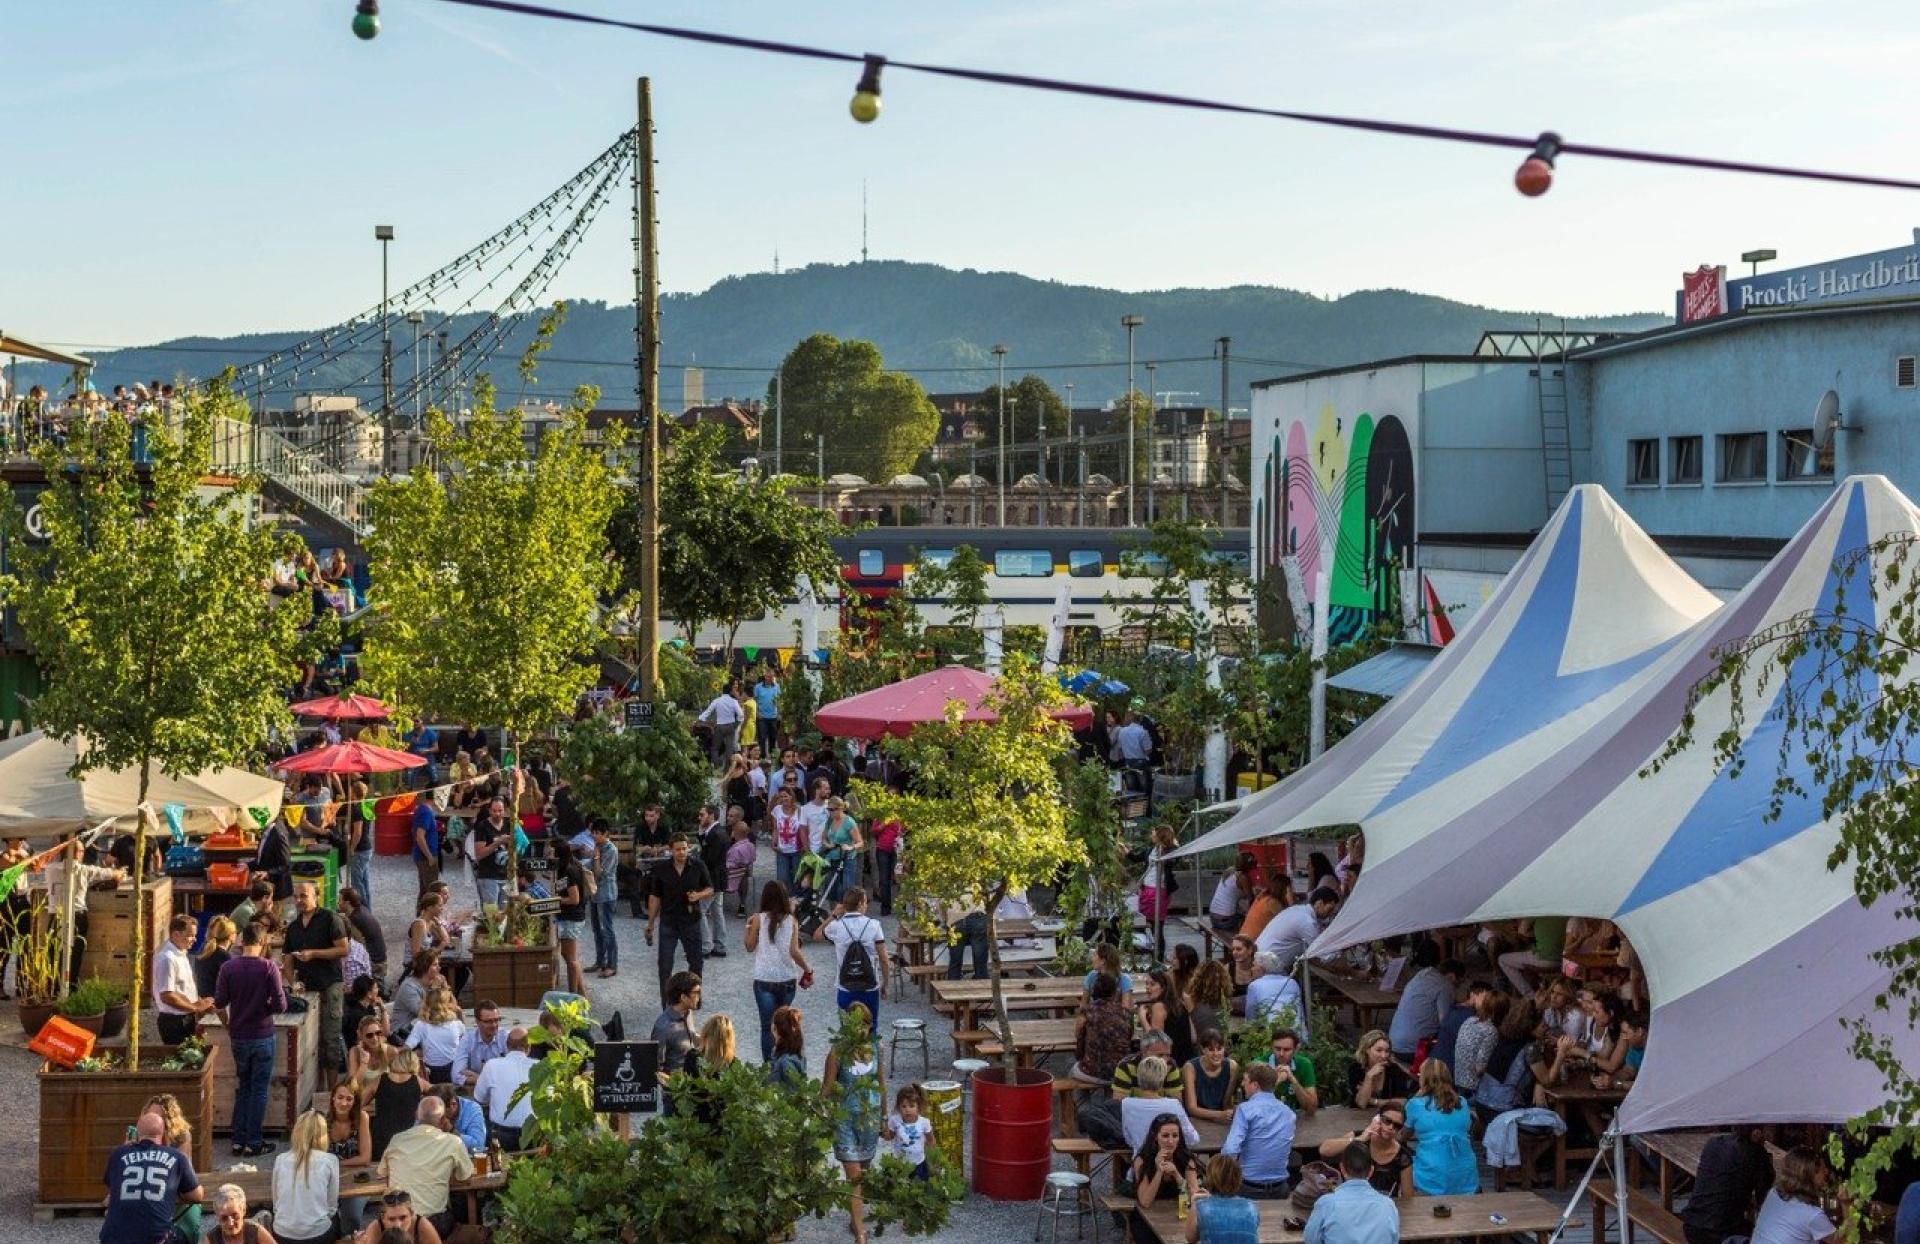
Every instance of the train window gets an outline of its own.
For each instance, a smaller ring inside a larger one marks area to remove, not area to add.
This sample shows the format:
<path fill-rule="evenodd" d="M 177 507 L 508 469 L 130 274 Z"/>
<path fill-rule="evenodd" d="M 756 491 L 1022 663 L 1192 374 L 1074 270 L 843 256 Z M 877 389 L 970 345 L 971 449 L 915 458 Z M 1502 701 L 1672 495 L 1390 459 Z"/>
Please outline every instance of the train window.
<path fill-rule="evenodd" d="M 920 563 L 934 569 L 944 569 L 951 564 L 955 554 L 953 549 L 922 549 L 919 554 Z"/>
<path fill-rule="evenodd" d="M 996 551 L 994 558 L 995 573 L 1002 577 L 1049 577 L 1053 572 L 1053 561 L 1051 551 L 1044 549 L 1010 549 Z"/>
<path fill-rule="evenodd" d="M 1230 567 L 1237 572 L 1244 575 L 1251 573 L 1251 557 L 1249 553 L 1241 551 L 1230 551 L 1222 550 L 1215 553 L 1215 557 L 1222 563 Z"/>
<path fill-rule="evenodd" d="M 1169 560 L 1161 555 L 1141 550 L 1134 555 L 1137 571 L 1141 577 L 1156 578 L 1164 576 L 1170 568 Z"/>
<path fill-rule="evenodd" d="M 1068 564 L 1069 574 L 1073 577 L 1100 577 L 1104 572 L 1104 563 L 1101 553 L 1097 550 L 1071 550 L 1068 555 Z"/>
<path fill-rule="evenodd" d="M 877 577 L 885 574 L 885 556 L 883 551 L 878 549 L 859 549 L 857 555 L 857 573 L 863 577 Z"/>

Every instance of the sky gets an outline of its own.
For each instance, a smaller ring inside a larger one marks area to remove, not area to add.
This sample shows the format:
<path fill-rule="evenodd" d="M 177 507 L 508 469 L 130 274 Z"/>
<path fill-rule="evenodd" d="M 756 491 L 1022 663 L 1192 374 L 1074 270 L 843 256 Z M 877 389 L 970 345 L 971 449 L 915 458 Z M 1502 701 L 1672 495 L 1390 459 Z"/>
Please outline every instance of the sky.
<path fill-rule="evenodd" d="M 858 126 L 846 112 L 858 67 L 719 49 L 424 0 L 385 0 L 381 35 L 367 44 L 350 35 L 353 0 L 88 0 L 9 6 L 0 49 L 0 100 L 9 119 L 0 183 L 0 326 L 30 339 L 100 348 L 187 336 L 316 327 L 342 320 L 379 298 L 377 223 L 392 223 L 394 287 L 457 255 L 560 184 L 634 121 L 634 78 L 651 76 L 658 141 L 662 287 L 695 292 L 728 275 L 859 257 L 862 182 L 867 185 L 872 255 L 1136 290 L 1266 283 L 1326 296 L 1388 286 L 1490 306 L 1578 315 L 1668 309 L 1681 272 L 1771 246 L 1789 266 L 1906 244 L 1920 220 L 1920 194 L 1563 158 L 1551 193 L 1528 201 L 1511 188 L 1517 153 L 1034 93 L 888 71 L 879 122 Z M 1920 31 L 1908 1 L 1614 0 L 1607 4 L 1173 0 L 987 0 L 971 4 L 550 1 L 558 7 L 918 60 L 1118 84 L 1258 104 L 1690 153 L 1914 177 L 1913 119 L 1920 114 Z M 625 207 L 606 213 L 553 291 L 558 296 L 631 301 L 629 222 Z"/>

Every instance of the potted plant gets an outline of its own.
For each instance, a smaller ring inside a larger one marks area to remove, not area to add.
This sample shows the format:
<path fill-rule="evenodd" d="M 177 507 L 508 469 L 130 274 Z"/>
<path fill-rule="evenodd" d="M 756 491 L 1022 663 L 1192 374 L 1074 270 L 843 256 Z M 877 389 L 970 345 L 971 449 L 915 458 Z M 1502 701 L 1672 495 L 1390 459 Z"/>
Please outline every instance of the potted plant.
<path fill-rule="evenodd" d="M 37 1034 L 58 1007 L 62 977 L 60 969 L 60 939 L 55 936 L 53 919 L 45 918 L 29 922 L 15 932 L 9 943 L 9 949 L 15 960 L 18 986 L 18 1014 L 21 1025 L 29 1036 Z"/>
<path fill-rule="evenodd" d="M 57 1003 L 57 1013 L 74 1025 L 96 1035 L 103 1035 L 103 1021 L 114 991 L 105 981 L 97 976 L 89 976 Z M 126 996 L 124 991 L 119 991 L 119 999 L 124 1004 Z"/>
<path fill-rule="evenodd" d="M 483 908 L 477 917 L 472 948 L 473 985 L 476 996 L 494 999 L 504 1006 L 536 1007 L 555 984 L 555 940 L 549 919 L 529 913 L 527 897 L 515 895 L 507 899 L 503 909 Z"/>
<path fill-rule="evenodd" d="M 102 981 L 105 991 L 105 1007 L 101 1023 L 100 1037 L 105 1038 L 119 1037 L 127 1029 L 130 1013 L 130 992 L 125 986 L 115 982 Z"/>

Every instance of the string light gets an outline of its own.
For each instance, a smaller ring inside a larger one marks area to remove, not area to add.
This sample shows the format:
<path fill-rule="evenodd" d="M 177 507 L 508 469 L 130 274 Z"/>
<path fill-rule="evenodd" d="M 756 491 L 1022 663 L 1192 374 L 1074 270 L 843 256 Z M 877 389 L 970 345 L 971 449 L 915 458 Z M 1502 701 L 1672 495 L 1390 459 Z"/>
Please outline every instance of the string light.
<path fill-rule="evenodd" d="M 363 41 L 373 39 L 379 33 L 380 25 L 378 0 L 357 0 L 356 9 L 351 25 L 354 34 Z"/>
<path fill-rule="evenodd" d="M 1555 160 L 1561 149 L 1560 135 L 1550 131 L 1542 133 L 1536 142 L 1532 152 L 1517 168 L 1514 178 L 1516 189 L 1525 197 L 1538 197 L 1546 193 L 1552 184 Z"/>
<path fill-rule="evenodd" d="M 881 99 L 880 75 L 885 62 L 884 57 L 868 53 L 864 59 L 864 67 L 858 84 L 849 104 L 849 111 L 854 120 L 863 124 L 870 124 L 879 117 L 882 108 Z"/>

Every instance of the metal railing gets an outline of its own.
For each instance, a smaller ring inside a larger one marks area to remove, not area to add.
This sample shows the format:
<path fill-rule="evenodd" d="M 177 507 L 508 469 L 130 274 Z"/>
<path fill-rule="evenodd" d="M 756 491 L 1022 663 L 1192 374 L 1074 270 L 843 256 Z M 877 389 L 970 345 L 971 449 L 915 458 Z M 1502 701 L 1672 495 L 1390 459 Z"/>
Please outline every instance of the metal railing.
<path fill-rule="evenodd" d="M 213 454 L 215 469 L 232 474 L 258 473 L 268 485 L 278 485 L 301 503 L 347 526 L 360 538 L 369 532 L 364 516 L 365 489 L 357 481 L 333 468 L 318 454 L 269 429 L 222 416 L 215 424 Z"/>

